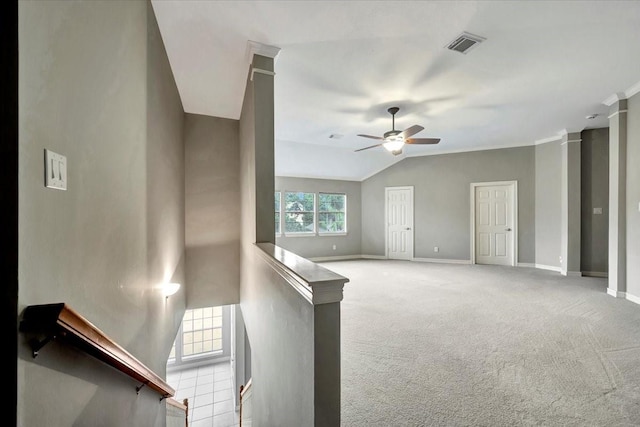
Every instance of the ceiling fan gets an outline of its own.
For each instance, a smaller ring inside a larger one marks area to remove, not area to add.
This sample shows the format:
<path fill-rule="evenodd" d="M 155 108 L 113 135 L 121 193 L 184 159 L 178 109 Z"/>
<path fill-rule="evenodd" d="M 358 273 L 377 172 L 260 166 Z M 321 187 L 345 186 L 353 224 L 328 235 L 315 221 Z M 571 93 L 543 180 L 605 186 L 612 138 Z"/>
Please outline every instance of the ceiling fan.
<path fill-rule="evenodd" d="M 384 141 L 378 144 L 355 150 L 357 152 L 380 146 L 382 146 L 394 155 L 398 155 L 402 153 L 402 149 L 405 144 L 436 144 L 441 140 L 438 138 L 411 138 L 411 137 L 424 129 L 422 126 L 416 125 L 409 127 L 403 131 L 395 130 L 395 114 L 399 111 L 399 107 L 391 107 L 387 110 L 392 116 L 392 130 L 385 132 L 382 137 L 362 134 L 358 134 L 358 136 L 373 139 Z"/>

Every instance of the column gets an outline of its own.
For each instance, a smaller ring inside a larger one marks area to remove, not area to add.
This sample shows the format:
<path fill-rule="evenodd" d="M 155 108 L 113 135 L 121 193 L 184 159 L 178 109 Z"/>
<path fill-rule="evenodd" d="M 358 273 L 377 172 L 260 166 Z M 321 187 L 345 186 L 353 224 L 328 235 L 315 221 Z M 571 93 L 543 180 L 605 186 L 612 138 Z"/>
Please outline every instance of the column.
<path fill-rule="evenodd" d="M 626 291 L 626 176 L 627 148 L 627 99 L 621 99 L 611 105 L 609 119 L 609 232 L 608 285 L 607 294 L 616 297 L 625 297 Z"/>
<path fill-rule="evenodd" d="M 581 136 L 579 132 L 567 132 L 563 135 L 561 144 L 562 160 L 561 195 L 561 274 L 568 276 L 581 276 L 580 258 L 581 254 L 581 143 Z"/>

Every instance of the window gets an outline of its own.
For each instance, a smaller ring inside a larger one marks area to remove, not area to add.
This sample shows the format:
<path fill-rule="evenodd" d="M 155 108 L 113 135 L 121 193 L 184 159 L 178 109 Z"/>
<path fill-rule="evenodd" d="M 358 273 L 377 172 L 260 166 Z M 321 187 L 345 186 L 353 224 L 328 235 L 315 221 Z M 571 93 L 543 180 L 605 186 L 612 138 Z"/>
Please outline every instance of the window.
<path fill-rule="evenodd" d="M 285 227 L 284 232 L 292 234 L 301 233 L 315 233 L 315 193 L 295 192 L 285 192 L 285 198 L 284 202 L 285 208 Z"/>
<path fill-rule="evenodd" d="M 347 195 L 343 193 L 314 193 L 310 192 L 274 191 L 275 206 L 275 232 L 276 236 L 287 235 L 306 235 L 316 235 L 347 234 Z"/>
<path fill-rule="evenodd" d="M 346 233 L 346 194 L 341 194 L 319 193 L 318 198 L 318 234 L 342 233 Z"/>
<path fill-rule="evenodd" d="M 229 340 L 228 333 L 229 312 L 228 307 L 219 306 L 186 310 L 179 330 L 169 356 L 168 365 L 178 365 L 225 355 L 229 352 L 227 341 Z"/>
<path fill-rule="evenodd" d="M 275 234 L 279 236 L 281 232 L 280 228 L 281 218 L 280 220 L 281 202 L 281 193 L 278 191 L 276 191 L 274 196 L 275 202 Z"/>

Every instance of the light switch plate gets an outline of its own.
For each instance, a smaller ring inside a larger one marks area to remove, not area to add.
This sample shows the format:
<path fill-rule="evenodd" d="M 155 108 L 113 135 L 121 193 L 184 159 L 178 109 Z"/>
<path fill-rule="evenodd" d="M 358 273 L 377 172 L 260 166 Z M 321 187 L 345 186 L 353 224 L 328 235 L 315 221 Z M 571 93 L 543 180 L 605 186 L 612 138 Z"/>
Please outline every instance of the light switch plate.
<path fill-rule="evenodd" d="M 601 215 L 603 213 L 603 209 L 600 207 L 596 207 L 598 208 L 593 208 L 593 214 L 596 215 Z"/>
<path fill-rule="evenodd" d="M 62 190 L 67 190 L 67 157 L 49 150 L 45 149 L 45 187 Z"/>

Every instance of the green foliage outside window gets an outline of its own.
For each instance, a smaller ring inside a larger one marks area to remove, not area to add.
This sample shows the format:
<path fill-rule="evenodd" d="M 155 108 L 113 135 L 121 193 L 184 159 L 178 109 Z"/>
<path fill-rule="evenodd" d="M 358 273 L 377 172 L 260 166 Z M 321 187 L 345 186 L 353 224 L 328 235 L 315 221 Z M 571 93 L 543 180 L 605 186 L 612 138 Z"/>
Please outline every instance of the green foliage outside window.
<path fill-rule="evenodd" d="M 285 205 L 285 233 L 312 233 L 315 231 L 314 226 L 315 199 L 315 193 L 293 192 L 285 192 L 284 207 Z"/>
<path fill-rule="evenodd" d="M 275 198 L 274 196 L 275 202 L 275 232 L 276 234 L 280 234 L 280 213 L 281 193 L 279 192 L 275 192 Z"/>
<path fill-rule="evenodd" d="M 346 232 L 346 195 L 342 194 L 334 194 L 320 193 L 319 196 L 318 219 L 318 229 L 319 233 L 342 233 Z"/>

